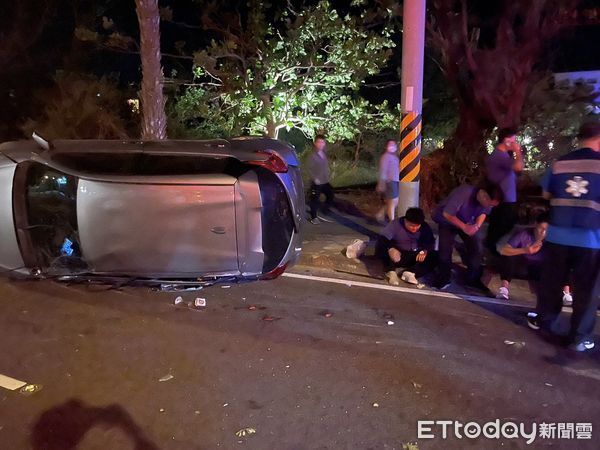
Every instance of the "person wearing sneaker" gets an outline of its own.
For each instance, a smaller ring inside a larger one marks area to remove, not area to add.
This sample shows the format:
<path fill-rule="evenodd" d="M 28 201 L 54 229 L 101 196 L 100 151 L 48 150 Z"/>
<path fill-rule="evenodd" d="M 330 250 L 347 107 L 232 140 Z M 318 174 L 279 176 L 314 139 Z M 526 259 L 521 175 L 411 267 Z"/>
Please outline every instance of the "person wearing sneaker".
<path fill-rule="evenodd" d="M 434 287 L 442 289 L 449 285 L 451 278 L 452 256 L 456 235 L 460 236 L 464 243 L 466 252 L 467 274 L 467 285 L 483 291 L 489 296 L 489 290 L 480 280 L 482 269 L 482 244 L 483 238 L 480 229 L 491 209 L 498 204 L 501 193 L 493 184 L 486 183 L 480 187 L 469 185 L 462 185 L 453 190 L 447 198 L 440 203 L 433 213 L 433 219 L 439 226 L 439 261 L 437 274 Z"/>
<path fill-rule="evenodd" d="M 432 229 L 425 221 L 424 211 L 419 208 L 409 208 L 404 216 L 393 221 L 384 228 L 378 239 L 376 247 L 376 254 L 382 260 L 388 283 L 392 285 L 399 285 L 399 279 L 409 284 L 418 284 L 418 278 L 431 272 L 435 267 L 437 259 L 437 254 L 434 249 L 435 245 L 435 239 Z M 399 269 L 403 270 L 400 279 L 397 272 Z"/>
<path fill-rule="evenodd" d="M 596 314 L 600 301 L 600 122 L 583 123 L 578 134 L 578 148 L 555 161 L 544 175 L 541 182 L 545 198 L 550 199 L 550 220 L 547 235 L 535 316 L 528 318 L 528 323 L 531 328 L 541 328 L 551 332 L 562 308 L 561 289 L 567 279 L 571 277 L 571 287 L 574 294 L 569 336 L 570 348 L 576 351 L 583 352 L 592 349 L 595 345 L 592 336 L 595 330 Z"/>
<path fill-rule="evenodd" d="M 325 136 L 320 134 L 315 137 L 314 146 L 314 150 L 308 159 L 307 165 L 309 176 L 311 181 L 309 201 L 310 213 L 310 222 L 315 225 L 324 222 L 334 222 L 322 215 L 318 217 L 318 212 L 320 205 L 320 197 L 323 193 L 326 199 L 323 210 L 326 214 L 334 201 L 334 194 L 333 189 L 330 183 L 330 176 L 329 165 L 326 153 L 326 140 Z"/>
<path fill-rule="evenodd" d="M 518 277 L 530 281 L 536 293 L 538 292 L 542 261 L 544 257 L 544 242 L 549 224 L 549 215 L 546 211 L 536 217 L 535 226 L 515 231 L 504 245 L 499 246 L 498 252 L 501 256 L 500 269 L 501 286 L 495 298 L 509 300 L 509 287 L 513 278 Z M 563 290 L 563 304 L 570 305 L 572 301 L 569 285 L 564 285 Z"/>
<path fill-rule="evenodd" d="M 395 217 L 395 213 L 398 205 L 399 189 L 399 181 L 400 165 L 398 156 L 396 155 L 397 149 L 397 142 L 394 140 L 388 140 L 386 144 L 386 149 L 379 162 L 379 180 L 376 189 L 383 197 L 385 204 L 375 216 L 376 220 L 384 224 L 386 216 L 391 223 Z"/>

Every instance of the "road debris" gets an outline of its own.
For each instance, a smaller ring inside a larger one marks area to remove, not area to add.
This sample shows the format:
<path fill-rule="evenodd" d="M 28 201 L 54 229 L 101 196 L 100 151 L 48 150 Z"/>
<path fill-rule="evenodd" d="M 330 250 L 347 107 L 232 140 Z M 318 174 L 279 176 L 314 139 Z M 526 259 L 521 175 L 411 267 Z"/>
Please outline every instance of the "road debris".
<path fill-rule="evenodd" d="M 352 243 L 346 247 L 346 251 L 345 253 L 347 258 L 352 259 L 356 259 L 360 257 L 364 252 L 367 246 L 367 245 L 364 241 L 359 239 L 355 239 Z"/>
<path fill-rule="evenodd" d="M 333 313 L 329 311 L 326 310 L 322 311 L 318 314 L 326 318 L 331 318 L 333 315 Z"/>
<path fill-rule="evenodd" d="M 414 388 L 417 393 L 420 393 L 420 389 L 422 388 L 422 385 L 411 380 L 411 382 Z"/>
<path fill-rule="evenodd" d="M 20 394 L 27 396 L 31 395 L 42 390 L 43 386 L 40 384 L 28 384 L 30 385 L 23 386 L 19 391 Z"/>
<path fill-rule="evenodd" d="M 258 308 L 254 305 L 249 305 L 247 309 L 251 311 L 254 311 Z"/>
<path fill-rule="evenodd" d="M 276 317 L 268 315 L 266 315 L 262 317 L 263 322 L 264 321 L 271 322 L 282 319 L 280 317 Z"/>
<path fill-rule="evenodd" d="M 194 305 L 197 309 L 198 308 L 206 307 L 206 300 L 205 298 L 197 297 L 194 301 Z"/>
<path fill-rule="evenodd" d="M 416 443 L 403 443 L 402 446 L 402 450 L 419 450 L 418 444 Z"/>
<path fill-rule="evenodd" d="M 549 387 L 553 387 L 553 384 L 549 383 L 545 382 L 547 383 L 544 383 L 545 385 Z"/>
<path fill-rule="evenodd" d="M 220 287 L 223 289 L 228 289 L 232 287 L 229 285 L 224 285 Z"/>
<path fill-rule="evenodd" d="M 247 427 L 245 428 L 243 428 L 237 431 L 235 434 L 238 438 L 247 437 L 254 435 L 257 432 L 255 428 Z"/>
<path fill-rule="evenodd" d="M 394 325 L 395 322 L 391 320 L 388 320 L 387 323 L 387 325 Z"/>
<path fill-rule="evenodd" d="M 158 290 L 165 292 L 174 291 L 195 291 L 203 289 L 203 286 L 189 286 L 174 284 L 161 284 Z"/>
<path fill-rule="evenodd" d="M 166 375 L 158 379 L 160 380 L 157 381 L 161 382 L 165 382 L 170 380 L 174 378 L 174 376 L 170 373 Z"/>
<path fill-rule="evenodd" d="M 504 344 L 511 346 L 513 346 L 516 348 L 521 348 L 525 346 L 526 345 L 525 342 L 521 341 L 518 341 L 504 340 Z"/>
<path fill-rule="evenodd" d="M 375 408 L 379 408 L 379 404 L 376 402 L 375 402 L 371 405 Z"/>
<path fill-rule="evenodd" d="M 179 305 L 183 303 L 184 303 L 184 299 L 180 296 L 179 296 L 175 298 L 174 303 L 175 305 Z"/>
<path fill-rule="evenodd" d="M 160 408 L 159 411 L 160 413 L 164 413 L 165 411 L 165 409 L 164 408 Z"/>

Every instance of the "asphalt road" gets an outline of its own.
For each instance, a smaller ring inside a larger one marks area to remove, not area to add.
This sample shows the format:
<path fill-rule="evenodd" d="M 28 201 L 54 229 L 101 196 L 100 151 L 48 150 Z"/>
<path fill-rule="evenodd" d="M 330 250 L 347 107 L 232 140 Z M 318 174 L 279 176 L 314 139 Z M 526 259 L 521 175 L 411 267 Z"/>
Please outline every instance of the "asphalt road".
<path fill-rule="evenodd" d="M 0 374 L 44 387 L 29 395 L 0 387 L 0 449 L 140 449 L 402 449 L 404 444 L 416 441 L 419 449 L 553 448 L 600 449 L 600 351 L 581 357 L 555 347 L 525 327 L 522 309 L 487 304 L 301 279 L 281 278 L 275 281 L 210 288 L 190 293 L 154 292 L 142 287 L 108 291 L 105 287 L 0 280 Z M 442 420 L 475 421 L 482 425 L 493 420 L 523 422 L 529 431 L 533 423 L 593 423 L 592 440 L 540 439 L 528 446 L 524 439 L 459 439 L 452 434 L 444 441 L 438 428 L 434 439 L 417 439 L 417 420 Z M 188 302 L 199 296 L 207 299 L 207 308 L 200 310 L 172 304 L 179 294 Z M 235 433 L 247 427 L 248 436 L 237 437 Z"/>

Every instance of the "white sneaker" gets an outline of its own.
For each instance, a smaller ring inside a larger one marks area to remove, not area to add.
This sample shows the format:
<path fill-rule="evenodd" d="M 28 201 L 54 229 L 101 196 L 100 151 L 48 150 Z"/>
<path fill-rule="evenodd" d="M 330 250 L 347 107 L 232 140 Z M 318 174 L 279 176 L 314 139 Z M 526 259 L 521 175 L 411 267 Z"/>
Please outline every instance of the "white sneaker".
<path fill-rule="evenodd" d="M 416 278 L 415 273 L 407 271 L 403 271 L 401 278 L 404 282 L 415 285 L 419 284 L 417 279 Z"/>
<path fill-rule="evenodd" d="M 388 282 L 388 284 L 395 286 L 398 286 L 399 284 L 399 279 L 397 273 L 394 271 L 390 271 L 386 273 L 386 278 Z"/>
<path fill-rule="evenodd" d="M 496 296 L 497 299 L 509 300 L 509 292 L 508 288 L 504 287 L 500 287 L 498 292 Z"/>
<path fill-rule="evenodd" d="M 318 214 L 317 217 L 320 221 L 327 223 L 334 223 L 334 220 L 328 218 L 323 216 L 323 215 Z"/>
<path fill-rule="evenodd" d="M 563 295 L 562 300 L 564 306 L 571 306 L 573 302 L 573 298 L 571 294 L 563 291 Z"/>
<path fill-rule="evenodd" d="M 386 217 L 385 212 L 379 211 L 379 212 L 375 214 L 375 220 L 380 224 L 385 224 L 385 219 Z"/>

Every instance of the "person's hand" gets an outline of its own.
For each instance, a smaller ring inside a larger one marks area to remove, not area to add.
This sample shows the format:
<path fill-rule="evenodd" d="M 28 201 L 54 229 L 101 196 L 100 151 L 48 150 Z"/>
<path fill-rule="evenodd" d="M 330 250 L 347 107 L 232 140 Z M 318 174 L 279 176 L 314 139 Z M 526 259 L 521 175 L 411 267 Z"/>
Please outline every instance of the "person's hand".
<path fill-rule="evenodd" d="M 388 251 L 388 254 L 393 263 L 399 263 L 401 259 L 401 252 L 398 250 L 394 248 L 390 248 Z"/>
<path fill-rule="evenodd" d="M 417 254 L 416 259 L 417 262 L 421 262 L 425 261 L 427 255 L 427 251 L 423 250 L 422 250 Z"/>
<path fill-rule="evenodd" d="M 468 236 L 472 236 L 476 234 L 479 230 L 480 228 L 478 225 L 474 224 L 465 224 L 463 230 Z"/>
<path fill-rule="evenodd" d="M 527 253 L 530 254 L 535 254 L 540 251 L 540 250 L 542 246 L 542 241 L 536 241 L 535 243 L 527 247 Z"/>

